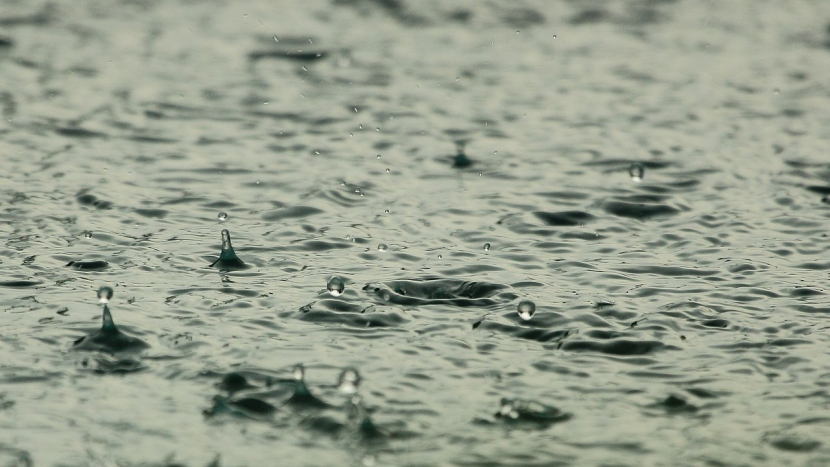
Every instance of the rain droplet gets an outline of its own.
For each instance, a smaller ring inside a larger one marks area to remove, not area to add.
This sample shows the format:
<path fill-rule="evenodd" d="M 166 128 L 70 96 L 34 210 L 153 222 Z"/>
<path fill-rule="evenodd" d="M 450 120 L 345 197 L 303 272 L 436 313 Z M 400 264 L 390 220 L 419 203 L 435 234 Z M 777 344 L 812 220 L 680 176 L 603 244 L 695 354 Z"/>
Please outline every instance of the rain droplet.
<path fill-rule="evenodd" d="M 335 297 L 339 296 L 344 292 L 345 288 L 344 281 L 340 278 L 335 276 L 330 279 L 327 284 L 327 289 L 330 294 Z"/>
<path fill-rule="evenodd" d="M 88 239 L 91 238 L 92 238 L 92 233 L 89 231 L 85 231 L 84 233 L 84 237 Z"/>
<path fill-rule="evenodd" d="M 555 39 L 557 38 L 557 35 L 554 35 L 552 36 L 554 40 Z"/>
<path fill-rule="evenodd" d="M 218 217 L 219 221 L 223 222 L 227 220 L 228 216 L 229 215 L 225 212 L 219 212 Z"/>
<path fill-rule="evenodd" d="M 379 252 L 385 252 L 388 250 L 388 246 L 385 244 L 379 244 L 377 248 Z"/>
<path fill-rule="evenodd" d="M 629 174 L 631 177 L 632 181 L 639 183 L 643 180 L 644 176 L 644 172 L 645 170 L 643 165 L 639 163 L 633 163 L 629 168 Z"/>
<path fill-rule="evenodd" d="M 388 210 L 387 208 L 384 212 L 385 214 L 389 214 L 390 212 L 389 208 Z"/>
<path fill-rule="evenodd" d="M 535 313 L 536 306 L 534 302 L 527 300 L 520 302 L 517 310 L 520 317 L 525 321 L 530 320 Z"/>
<path fill-rule="evenodd" d="M 443 257 L 440 253 L 438 256 L 438 259 L 442 259 Z"/>
<path fill-rule="evenodd" d="M 485 243 L 483 248 L 484 248 L 485 251 L 489 251 L 491 247 L 491 244 L 489 243 Z"/>
<path fill-rule="evenodd" d="M 112 288 L 108 286 L 101 286 L 96 293 L 100 303 L 107 304 L 112 297 L 114 292 Z"/>
<path fill-rule="evenodd" d="M 381 154 L 379 154 L 375 157 L 378 159 L 381 159 Z"/>
<path fill-rule="evenodd" d="M 386 173 L 390 173 L 390 171 L 391 173 L 390 168 L 386 168 Z"/>
<path fill-rule="evenodd" d="M 294 367 L 293 372 L 293 378 L 297 381 L 303 381 L 304 379 L 304 367 L 302 364 L 298 364 Z"/>
<path fill-rule="evenodd" d="M 275 42 L 279 42 L 278 36 L 276 35 L 274 35 L 273 38 L 275 41 Z"/>
<path fill-rule="evenodd" d="M 361 124 L 359 124 L 359 129 L 362 130 L 363 129 L 363 125 Z"/>
<path fill-rule="evenodd" d="M 348 368 L 342 371 L 338 380 L 338 390 L 343 393 L 349 395 L 354 394 L 357 392 L 360 381 L 360 376 L 356 369 Z"/>

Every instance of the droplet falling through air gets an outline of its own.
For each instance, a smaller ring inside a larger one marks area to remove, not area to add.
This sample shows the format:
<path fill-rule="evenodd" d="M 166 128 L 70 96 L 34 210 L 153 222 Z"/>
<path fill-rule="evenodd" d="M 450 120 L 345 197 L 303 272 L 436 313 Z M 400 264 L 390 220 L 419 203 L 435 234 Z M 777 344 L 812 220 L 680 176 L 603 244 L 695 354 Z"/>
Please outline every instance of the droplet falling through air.
<path fill-rule="evenodd" d="M 642 164 L 638 163 L 633 163 L 629 168 L 629 174 L 632 180 L 633 181 L 638 183 L 642 181 L 644 177 L 645 168 Z"/>
<path fill-rule="evenodd" d="M 483 248 L 485 251 L 489 251 L 491 247 L 491 244 L 489 243 L 485 243 Z"/>
<path fill-rule="evenodd" d="M 534 302 L 528 300 L 524 300 L 519 303 L 517 310 L 520 317 L 521 318 L 526 321 L 531 319 L 535 313 L 536 307 Z"/>
<path fill-rule="evenodd" d="M 341 296 L 345 289 L 345 285 L 343 279 L 335 276 L 330 279 L 327 284 L 327 289 L 330 294 L 335 297 Z"/>
<path fill-rule="evenodd" d="M 223 222 L 227 220 L 228 216 L 229 215 L 225 212 L 220 212 L 217 217 L 220 222 Z"/>
<path fill-rule="evenodd" d="M 385 252 L 388 250 L 388 246 L 385 244 L 379 244 L 377 248 L 378 251 L 381 252 Z"/>

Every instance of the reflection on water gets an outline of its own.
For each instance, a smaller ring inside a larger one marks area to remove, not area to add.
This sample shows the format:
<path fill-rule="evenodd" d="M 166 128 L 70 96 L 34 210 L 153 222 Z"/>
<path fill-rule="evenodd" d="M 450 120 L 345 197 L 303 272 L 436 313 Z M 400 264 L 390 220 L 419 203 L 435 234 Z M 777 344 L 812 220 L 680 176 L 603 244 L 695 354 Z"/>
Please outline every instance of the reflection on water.
<path fill-rule="evenodd" d="M 0 465 L 274 465 L 275 451 L 284 465 L 827 465 L 830 461 L 828 317 L 830 165 L 827 160 L 828 95 L 821 71 L 830 55 L 829 5 L 801 0 L 758 8 L 752 1 L 509 2 L 314 0 L 234 2 L 6 3 L 0 7 L 0 159 L 3 220 L 0 345 Z M 89 302 L 96 288 L 102 311 Z"/>

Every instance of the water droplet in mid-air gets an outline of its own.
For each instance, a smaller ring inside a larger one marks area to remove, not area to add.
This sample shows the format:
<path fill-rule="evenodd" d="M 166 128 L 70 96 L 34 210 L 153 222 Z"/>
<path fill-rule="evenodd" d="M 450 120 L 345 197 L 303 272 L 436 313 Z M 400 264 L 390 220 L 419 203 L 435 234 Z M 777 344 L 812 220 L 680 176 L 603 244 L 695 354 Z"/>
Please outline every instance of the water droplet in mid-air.
<path fill-rule="evenodd" d="M 304 368 L 302 364 L 298 364 L 294 367 L 293 372 L 293 378 L 297 381 L 303 381 L 304 379 Z"/>
<path fill-rule="evenodd" d="M 349 395 L 356 393 L 360 382 L 360 376 L 356 369 L 348 368 L 343 370 L 338 379 L 338 390 L 343 393 Z"/>
<path fill-rule="evenodd" d="M 114 292 L 112 288 L 108 286 L 103 286 L 98 289 L 97 294 L 100 303 L 108 303 L 112 297 Z"/>
<path fill-rule="evenodd" d="M 489 251 L 491 247 L 490 243 L 485 243 L 483 248 L 484 248 L 485 251 Z"/>
<path fill-rule="evenodd" d="M 85 231 L 84 233 L 84 237 L 88 239 L 91 238 L 92 238 L 92 233 L 88 231 Z"/>
<path fill-rule="evenodd" d="M 339 296 L 344 292 L 345 288 L 344 281 L 340 278 L 335 276 L 330 279 L 327 284 L 327 289 L 330 294 L 335 297 Z"/>
<path fill-rule="evenodd" d="M 524 320 L 530 320 L 533 316 L 535 314 L 536 306 L 534 302 L 527 300 L 520 302 L 517 309 L 519 316 Z"/>
<path fill-rule="evenodd" d="M 381 252 L 385 252 L 388 250 L 388 246 L 385 244 L 379 244 L 377 248 L 377 250 Z"/>
<path fill-rule="evenodd" d="M 225 212 L 220 212 L 218 215 L 218 220 L 223 222 L 228 219 L 228 214 Z"/>
<path fill-rule="evenodd" d="M 639 183 L 643 180 L 644 176 L 644 172 L 645 170 L 643 165 L 639 163 L 633 163 L 629 168 L 629 174 L 631 177 L 632 181 Z"/>

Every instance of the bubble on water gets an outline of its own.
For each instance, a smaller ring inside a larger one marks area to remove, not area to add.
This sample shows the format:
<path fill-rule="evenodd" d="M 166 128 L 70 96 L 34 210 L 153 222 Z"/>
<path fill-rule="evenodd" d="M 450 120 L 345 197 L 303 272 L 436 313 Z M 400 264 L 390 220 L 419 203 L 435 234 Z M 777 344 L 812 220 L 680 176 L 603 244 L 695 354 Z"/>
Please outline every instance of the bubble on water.
<path fill-rule="evenodd" d="M 340 278 L 335 276 L 330 279 L 327 284 L 327 289 L 330 294 L 335 297 L 341 296 L 345 289 L 344 281 Z"/>
<path fill-rule="evenodd" d="M 483 248 L 484 248 L 485 251 L 489 251 L 491 247 L 491 244 L 489 243 L 485 243 Z"/>
<path fill-rule="evenodd" d="M 531 319 L 535 313 L 536 307 L 535 303 L 528 300 L 524 300 L 519 303 L 517 310 L 520 317 L 521 318 L 526 321 Z"/>
<path fill-rule="evenodd" d="M 642 181 L 644 177 L 645 168 L 642 164 L 638 163 L 633 163 L 629 168 L 629 174 L 632 180 L 633 181 L 638 183 Z"/>
<path fill-rule="evenodd" d="M 92 238 L 92 232 L 88 231 L 85 231 L 84 233 L 84 237 L 88 239 L 91 238 Z"/>
<path fill-rule="evenodd" d="M 518 419 L 519 413 L 514 406 L 513 401 L 505 398 L 504 397 L 501 401 L 499 410 L 498 415 L 505 418 Z"/>
<path fill-rule="evenodd" d="M 357 392 L 360 381 L 360 376 L 356 369 L 352 368 L 346 368 L 341 373 L 338 379 L 338 390 L 343 393 L 349 395 L 354 394 Z"/>
<path fill-rule="evenodd" d="M 107 304 L 112 297 L 114 293 L 113 289 L 108 286 L 101 286 L 96 293 L 100 303 Z"/>
<path fill-rule="evenodd" d="M 223 222 L 227 220 L 228 216 L 229 215 L 225 212 L 219 212 L 218 216 L 217 216 L 219 221 Z"/>
<path fill-rule="evenodd" d="M 293 378 L 297 381 L 304 381 L 304 367 L 302 364 L 298 364 L 294 367 L 293 372 Z"/>
<path fill-rule="evenodd" d="M 381 252 L 385 252 L 388 250 L 388 246 L 385 244 L 380 244 L 377 246 L 377 250 Z"/>

